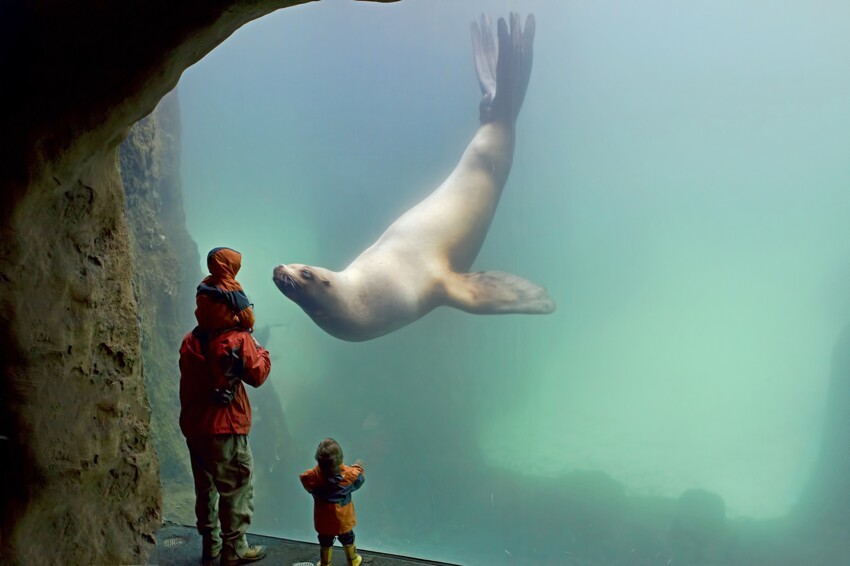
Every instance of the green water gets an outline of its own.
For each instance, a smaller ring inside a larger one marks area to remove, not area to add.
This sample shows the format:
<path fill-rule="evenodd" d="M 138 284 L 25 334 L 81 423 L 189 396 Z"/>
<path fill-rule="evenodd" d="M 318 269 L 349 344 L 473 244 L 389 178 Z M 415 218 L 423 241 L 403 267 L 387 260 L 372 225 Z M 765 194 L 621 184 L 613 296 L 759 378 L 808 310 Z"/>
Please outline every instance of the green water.
<path fill-rule="evenodd" d="M 283 403 L 291 459 L 258 481 L 256 531 L 313 540 L 310 497 L 301 491 L 296 473 L 311 466 L 314 447 L 326 435 L 340 440 L 348 460 L 365 459 L 368 482 L 356 495 L 358 542 L 370 548 L 473 564 L 524 554 L 523 539 L 513 534 L 548 519 L 529 501 L 500 506 L 507 498 L 495 476 L 532 485 L 574 470 L 602 470 L 633 495 L 677 497 L 688 488 L 708 489 L 724 498 L 728 517 L 779 518 L 791 511 L 816 463 L 833 347 L 850 316 L 846 289 L 850 278 L 850 81 L 850 4 L 789 2 L 414 1 L 382 6 L 329 0 L 280 11 L 246 26 L 184 74 L 179 86 L 183 124 L 182 172 L 188 227 L 202 252 L 226 244 L 245 255 L 239 279 L 256 305 L 257 325 L 274 324 L 268 344 L 275 360 L 271 382 Z M 397 217 L 442 182 L 477 128 L 479 92 L 472 63 L 469 23 L 483 10 L 496 18 L 512 10 L 537 15 L 534 68 L 519 122 L 514 167 L 476 268 L 512 271 L 546 286 L 559 307 L 553 315 L 478 317 L 444 308 L 389 336 L 356 345 L 327 336 L 271 283 L 272 267 L 296 261 L 341 270 Z"/>

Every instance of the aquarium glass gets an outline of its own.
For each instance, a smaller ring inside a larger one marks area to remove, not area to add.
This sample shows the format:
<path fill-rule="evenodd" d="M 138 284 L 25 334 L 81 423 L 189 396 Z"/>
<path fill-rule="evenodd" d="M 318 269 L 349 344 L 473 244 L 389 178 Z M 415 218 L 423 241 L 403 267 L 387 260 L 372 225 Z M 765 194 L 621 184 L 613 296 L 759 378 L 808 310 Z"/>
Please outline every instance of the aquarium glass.
<path fill-rule="evenodd" d="M 182 179 L 188 228 L 201 253 L 226 245 L 244 254 L 239 279 L 256 308 L 257 335 L 270 350 L 273 366 L 268 384 L 250 394 L 256 411 L 251 443 L 256 461 L 254 532 L 313 542 L 312 500 L 297 476 L 314 465 L 315 446 L 326 436 L 340 441 L 348 464 L 362 458 L 367 482 L 354 495 L 360 548 L 463 564 L 606 564 L 625 545 L 651 558 L 669 550 L 637 543 L 656 515 L 671 514 L 688 490 L 719 497 L 727 522 L 776 521 L 792 514 L 818 466 L 834 353 L 847 321 L 850 248 L 850 3 L 762 2 L 406 0 L 391 4 L 326 0 L 278 11 L 244 26 L 182 75 L 178 89 L 182 115 Z M 513 11 L 537 16 L 531 82 L 517 122 L 513 167 L 491 227 L 473 269 L 512 272 L 546 287 L 558 308 L 549 315 L 474 315 L 441 306 L 403 329 L 367 342 L 344 342 L 325 333 L 271 282 L 274 266 L 296 262 L 342 270 L 398 217 L 446 179 L 479 126 L 480 91 L 473 63 L 469 24 L 484 12 L 494 19 Z"/>

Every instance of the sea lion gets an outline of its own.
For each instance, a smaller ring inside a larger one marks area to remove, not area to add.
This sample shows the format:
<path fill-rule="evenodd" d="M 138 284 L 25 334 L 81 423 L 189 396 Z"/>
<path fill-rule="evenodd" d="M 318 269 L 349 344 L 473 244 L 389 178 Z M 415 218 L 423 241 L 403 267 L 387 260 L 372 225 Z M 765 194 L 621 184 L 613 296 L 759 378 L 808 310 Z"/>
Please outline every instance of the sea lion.
<path fill-rule="evenodd" d="M 512 313 L 541 314 L 550 313 L 556 308 L 545 289 L 514 274 L 492 271 L 467 273 L 480 250 L 489 228 L 511 167 L 515 140 L 515 122 L 527 88 L 532 62 L 532 48 L 535 26 L 534 16 L 529 14 L 523 31 L 519 15 L 512 12 L 509 27 L 503 18 L 498 19 L 498 47 L 494 40 L 489 19 L 482 15 L 479 24 L 472 22 L 474 62 L 483 97 L 479 107 L 481 125 L 452 173 L 433 193 L 398 218 L 377 240 L 342 271 L 336 272 L 324 268 L 299 264 L 279 265 L 274 269 L 273 280 L 282 293 L 301 307 L 319 327 L 337 338 L 350 341 L 365 341 L 387 334 L 420 318 L 438 306 L 448 306 L 477 314 L 499 314 Z"/>

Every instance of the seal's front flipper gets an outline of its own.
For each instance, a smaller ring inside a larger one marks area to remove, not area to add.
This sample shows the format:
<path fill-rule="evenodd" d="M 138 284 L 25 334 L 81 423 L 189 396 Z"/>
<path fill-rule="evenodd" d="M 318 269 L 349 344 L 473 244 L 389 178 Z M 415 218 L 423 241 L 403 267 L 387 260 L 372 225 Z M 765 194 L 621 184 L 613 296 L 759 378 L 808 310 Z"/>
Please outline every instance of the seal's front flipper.
<path fill-rule="evenodd" d="M 535 18 L 530 13 L 523 30 L 519 14 L 510 13 L 510 30 L 506 21 L 502 17 L 498 21 L 498 46 L 494 40 L 490 19 L 482 15 L 480 23 L 472 22 L 473 53 L 476 71 L 483 96 L 480 106 L 480 120 L 482 124 L 497 121 L 513 123 L 519 113 L 527 88 L 531 71 L 533 55 L 533 42 L 535 31 Z"/>
<path fill-rule="evenodd" d="M 521 277 L 510 273 L 493 271 L 487 271 L 463 274 L 458 274 L 446 282 L 447 305 L 475 314 L 547 314 L 555 311 L 555 303 L 548 295 L 545 289 Z"/>

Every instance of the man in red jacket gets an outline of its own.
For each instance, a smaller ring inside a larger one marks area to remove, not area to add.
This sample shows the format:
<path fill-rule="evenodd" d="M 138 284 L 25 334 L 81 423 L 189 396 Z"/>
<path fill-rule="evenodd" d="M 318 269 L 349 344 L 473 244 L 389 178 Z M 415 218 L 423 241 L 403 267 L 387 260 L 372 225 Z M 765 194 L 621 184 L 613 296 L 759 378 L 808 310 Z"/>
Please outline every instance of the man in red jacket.
<path fill-rule="evenodd" d="M 245 535 L 253 515 L 253 491 L 252 482 L 253 460 L 247 437 L 251 424 L 251 409 L 243 382 L 257 388 L 264 383 L 270 373 L 271 365 L 268 352 L 242 327 L 212 330 L 197 328 L 184 337 L 180 351 L 180 426 L 188 445 L 195 485 L 197 529 L 203 538 L 203 561 L 210 561 L 222 554 L 222 564 L 239 564 L 259 560 L 266 556 L 266 547 L 248 545 Z"/>

